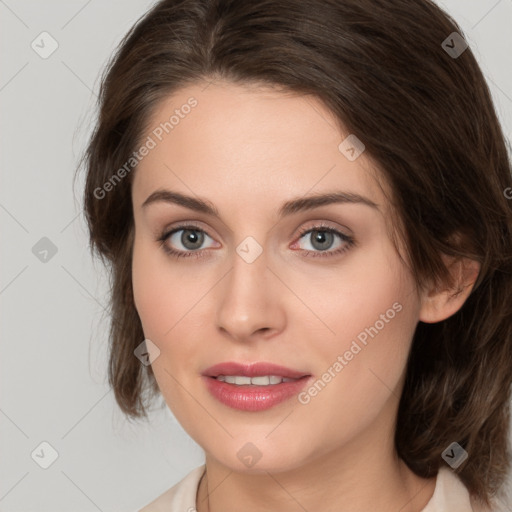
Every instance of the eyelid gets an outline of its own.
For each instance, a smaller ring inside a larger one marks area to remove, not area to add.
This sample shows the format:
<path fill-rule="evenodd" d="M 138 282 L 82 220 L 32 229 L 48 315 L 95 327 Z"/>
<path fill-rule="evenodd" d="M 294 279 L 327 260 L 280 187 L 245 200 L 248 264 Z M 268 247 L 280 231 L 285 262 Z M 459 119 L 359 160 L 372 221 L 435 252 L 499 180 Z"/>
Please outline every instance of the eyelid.
<path fill-rule="evenodd" d="M 297 251 L 302 253 L 308 258 L 333 258 L 340 257 L 347 251 L 358 244 L 352 234 L 346 234 L 342 228 L 335 227 L 328 222 L 322 220 L 320 221 L 310 221 L 309 227 L 303 226 L 300 230 L 295 242 L 293 242 L 292 247 L 298 243 L 306 234 L 316 231 L 323 231 L 332 233 L 340 239 L 342 243 L 337 249 L 330 249 L 323 251 L 304 249 Z M 171 248 L 167 244 L 168 239 L 177 232 L 187 230 L 195 230 L 203 233 L 215 242 L 215 239 L 209 235 L 208 231 L 202 227 L 195 221 L 182 221 L 177 225 L 171 226 L 164 230 L 157 238 L 160 246 L 164 252 L 175 259 L 192 257 L 199 258 L 209 257 L 209 248 L 196 250 L 184 250 Z M 352 233 L 351 229 L 345 228 L 346 229 Z"/>
<path fill-rule="evenodd" d="M 341 241 L 340 247 L 323 251 L 319 251 L 299 248 L 301 252 L 306 253 L 309 257 L 332 258 L 341 255 L 348 250 L 357 245 L 354 235 L 345 233 L 343 229 L 334 226 L 324 221 L 313 221 L 313 224 L 308 227 L 305 226 L 300 229 L 298 237 L 291 247 L 295 248 L 306 235 L 316 231 L 331 233 Z M 347 229 L 351 234 L 351 230 Z"/>
<path fill-rule="evenodd" d="M 297 240 L 309 231 L 314 229 L 321 230 L 319 229 L 333 230 L 339 232 L 348 238 L 353 238 L 352 230 L 345 226 L 342 226 L 338 224 L 323 220 L 314 220 L 306 222 L 306 226 L 302 225 L 298 230 L 295 230 L 295 240 Z M 188 229 L 192 228 L 203 232 L 211 238 L 215 238 L 209 234 L 208 230 L 200 221 L 178 221 L 170 225 L 157 231 L 158 235 L 165 233 L 168 237 L 173 233 L 182 229 Z"/>
<path fill-rule="evenodd" d="M 194 230 L 202 232 L 216 243 L 215 238 L 209 234 L 207 230 L 203 227 L 197 224 L 193 221 L 190 222 L 186 221 L 174 226 L 170 226 L 169 228 L 163 230 L 163 236 L 168 239 L 177 232 L 182 231 L 190 230 Z M 201 249 L 192 252 L 198 252 L 206 249 Z M 185 252 L 184 250 L 180 252 Z"/>
<path fill-rule="evenodd" d="M 314 221 L 309 221 L 304 225 L 299 228 L 297 237 L 301 237 L 306 233 L 312 230 L 330 230 L 338 232 L 348 238 L 353 238 L 353 232 L 348 227 L 335 223 L 329 221 L 321 220 L 312 220 Z"/>

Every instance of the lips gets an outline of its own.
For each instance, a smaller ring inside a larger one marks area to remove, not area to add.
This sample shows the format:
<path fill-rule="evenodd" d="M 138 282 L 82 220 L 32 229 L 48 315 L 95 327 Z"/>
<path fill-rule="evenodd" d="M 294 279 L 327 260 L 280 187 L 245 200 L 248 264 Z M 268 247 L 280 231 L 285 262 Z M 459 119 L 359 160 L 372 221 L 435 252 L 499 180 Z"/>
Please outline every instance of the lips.
<path fill-rule="evenodd" d="M 203 372 L 203 375 L 209 377 L 217 377 L 220 375 L 253 377 L 268 376 L 273 375 L 291 379 L 299 379 L 311 375 L 305 372 L 266 362 L 245 363 L 229 362 L 223 362 L 210 367 Z"/>
<path fill-rule="evenodd" d="M 296 396 L 311 380 L 312 376 L 305 372 L 266 362 L 250 363 L 246 364 L 233 362 L 225 362 L 212 366 L 203 372 L 202 377 L 205 386 L 212 396 L 221 403 L 233 409 L 244 411 L 257 412 L 267 410 Z M 268 380 L 264 383 L 258 380 L 258 385 L 251 380 L 268 376 Z M 271 380 L 280 382 L 278 383 L 268 382 Z M 245 380 L 251 381 L 249 385 Z"/>

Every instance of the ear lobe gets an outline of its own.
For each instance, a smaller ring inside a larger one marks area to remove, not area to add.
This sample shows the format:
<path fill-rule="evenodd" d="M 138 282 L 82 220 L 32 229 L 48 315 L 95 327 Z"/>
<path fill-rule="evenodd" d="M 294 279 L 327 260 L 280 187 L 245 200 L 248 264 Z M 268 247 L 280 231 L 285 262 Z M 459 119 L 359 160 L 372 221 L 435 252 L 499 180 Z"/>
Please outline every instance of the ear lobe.
<path fill-rule="evenodd" d="M 433 285 L 422 292 L 421 299 L 421 306 L 419 316 L 419 320 L 425 323 L 436 323 L 445 320 L 454 314 L 461 308 L 473 289 L 474 284 L 480 272 L 480 264 L 476 261 L 465 258 L 456 260 L 452 257 L 443 256 L 442 258 L 450 272 L 453 282 L 453 287 L 449 287 L 439 288 L 439 286 Z"/>

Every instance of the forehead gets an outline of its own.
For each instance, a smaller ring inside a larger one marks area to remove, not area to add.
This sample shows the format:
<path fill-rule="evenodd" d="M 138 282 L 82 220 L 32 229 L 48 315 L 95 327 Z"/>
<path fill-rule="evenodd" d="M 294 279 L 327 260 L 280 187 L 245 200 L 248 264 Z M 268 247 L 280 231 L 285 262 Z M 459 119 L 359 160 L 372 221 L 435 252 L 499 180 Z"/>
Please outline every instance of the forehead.
<path fill-rule="evenodd" d="M 137 166 L 133 186 L 134 204 L 140 204 L 156 188 L 168 187 L 208 197 L 218 196 L 225 203 L 226 198 L 255 206 L 269 205 L 273 200 L 282 202 L 283 197 L 297 196 L 334 189 L 366 195 L 379 204 L 383 204 L 385 199 L 375 181 L 373 167 L 364 152 L 353 162 L 342 153 L 346 146 L 345 141 L 350 134 L 341 130 L 335 117 L 317 98 L 255 85 L 239 85 L 226 82 L 196 84 L 182 88 L 162 101 L 151 114 L 142 142 L 151 140 L 152 148 Z"/>

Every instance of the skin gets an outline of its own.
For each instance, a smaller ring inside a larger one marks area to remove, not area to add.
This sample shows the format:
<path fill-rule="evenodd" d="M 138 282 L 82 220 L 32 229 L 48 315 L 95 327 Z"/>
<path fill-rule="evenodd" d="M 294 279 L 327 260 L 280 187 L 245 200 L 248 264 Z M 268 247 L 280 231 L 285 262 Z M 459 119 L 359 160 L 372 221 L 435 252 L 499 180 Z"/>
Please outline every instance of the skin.
<path fill-rule="evenodd" d="M 422 510 L 434 493 L 435 479 L 419 479 L 396 455 L 393 442 L 396 415 L 413 333 L 418 320 L 436 323 L 460 309 L 471 288 L 471 282 L 456 296 L 433 288 L 418 291 L 408 266 L 400 260 L 386 228 L 390 218 L 389 204 L 371 172 L 370 161 L 365 153 L 351 163 L 337 147 L 345 139 L 328 110 L 315 98 L 219 81 L 206 86 L 202 83 L 185 87 L 162 102 L 153 114 L 147 135 L 193 95 L 199 103 L 139 164 L 132 183 L 135 236 L 133 256 L 134 299 L 146 337 L 158 346 L 161 355 L 151 365 L 165 401 L 181 425 L 205 451 L 207 473 L 199 487 L 196 510 L 217 512 L 275 510 L 283 512 L 305 510 L 346 512 L 373 510 L 377 502 L 381 512 L 416 512 Z M 321 377 L 364 328 L 371 326 L 396 302 L 403 308 L 307 405 L 293 398 L 264 412 L 236 411 L 218 402 L 205 388 L 200 374 L 211 365 L 224 361 L 269 361 Z M 278 206 L 293 198 L 335 190 L 357 193 L 377 203 L 378 209 L 362 204 L 331 204 L 277 219 Z M 204 258 L 177 258 L 167 255 L 157 240 L 159 235 L 185 222 L 195 222 L 206 234 L 198 250 L 182 245 L 180 231 L 165 243 L 179 251 L 203 251 Z M 220 211 L 220 219 L 172 203 L 158 202 L 143 208 L 142 204 L 154 190 L 163 188 L 209 200 Z M 335 236 L 324 251 L 314 241 L 315 232 L 300 236 L 299 229 L 316 227 L 320 222 L 353 236 L 357 243 L 338 255 L 332 253 L 347 243 Z M 247 263 L 235 250 L 248 235 L 254 238 L 264 251 L 253 263 Z M 239 460 L 236 453 L 249 441 L 261 452 L 261 459 L 250 469 Z M 462 278 L 475 277 L 475 266 L 455 269 Z M 312 258 L 305 250 L 319 254 L 331 251 L 332 256 Z"/>

